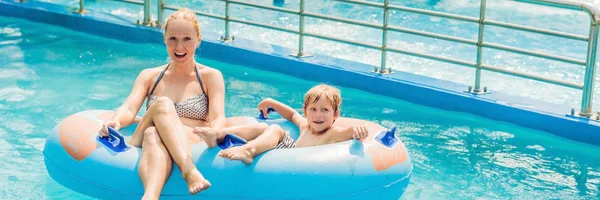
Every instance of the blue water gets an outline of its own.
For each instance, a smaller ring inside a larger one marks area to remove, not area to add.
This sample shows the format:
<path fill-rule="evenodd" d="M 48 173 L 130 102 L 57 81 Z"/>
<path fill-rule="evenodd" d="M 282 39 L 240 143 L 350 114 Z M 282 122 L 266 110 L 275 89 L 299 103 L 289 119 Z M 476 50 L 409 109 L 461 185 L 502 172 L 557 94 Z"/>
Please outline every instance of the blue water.
<path fill-rule="evenodd" d="M 600 199 L 600 148 L 556 137 L 551 134 L 462 113 L 444 111 L 421 106 L 399 100 L 349 88 L 341 88 L 343 97 L 342 115 L 374 121 L 387 126 L 395 125 L 399 127 L 398 135 L 407 146 L 414 166 L 413 176 L 403 199 Z M 60 120 L 71 114 L 87 109 L 114 109 L 125 99 L 136 76 L 142 69 L 163 64 L 167 59 L 164 47 L 157 44 L 131 43 L 89 35 L 58 27 L 12 18 L 0 17 L 0 123 L 0 199 L 83 199 L 87 197 L 60 186 L 49 177 L 44 166 L 42 151 L 47 134 Z M 197 58 L 199 62 L 221 70 L 225 78 L 227 94 L 226 112 L 228 116 L 255 115 L 257 103 L 263 98 L 272 97 L 299 108 L 305 91 L 317 83 L 279 74 L 202 58 Z"/>
<path fill-rule="evenodd" d="M 578 34 L 587 35 L 589 30 L 589 19 L 586 13 L 539 6 L 504 0 L 488 0 L 486 18 L 501 21 Z M 482 74 L 482 84 L 491 90 L 565 105 L 579 109 L 582 91 L 485 71 Z M 585 67 L 489 49 L 483 49 L 483 63 L 515 71 L 531 73 L 545 77 L 583 84 Z M 586 45 L 582 42 L 487 26 L 484 35 L 486 41 L 580 59 L 585 59 Z M 388 66 L 394 69 L 470 85 L 474 85 L 475 69 L 393 53 L 388 53 Z M 404 12 L 390 11 L 390 24 L 397 26 L 470 39 L 476 39 L 478 34 L 478 25 L 453 20 L 449 20 Z M 442 56 L 474 62 L 476 57 L 476 48 L 469 45 L 462 45 L 445 41 L 410 35 L 390 32 L 388 36 L 389 46 L 402 49 Z M 306 18 L 306 30 L 315 33 L 377 45 L 381 45 L 381 32 L 377 30 L 312 18 Z M 373 50 L 307 37 L 305 37 L 305 52 L 310 53 L 317 53 L 379 66 L 380 62 L 380 52 Z M 380 9 L 326 0 L 305 1 L 307 11 L 381 24 L 383 13 Z M 391 4 L 476 17 L 479 16 L 480 0 L 390 0 Z M 271 43 L 294 49 L 298 48 L 296 35 L 235 23 L 231 23 L 232 36 Z M 297 16 L 243 6 L 231 5 L 231 16 L 241 19 L 255 21 L 287 28 L 297 29 L 299 20 Z M 143 6 L 110 1 L 86 1 L 86 8 L 127 17 L 133 22 L 143 19 Z M 166 0 L 166 4 L 192 8 L 199 11 L 225 16 L 224 2 L 219 1 L 194 0 Z M 224 33 L 224 21 L 200 17 L 202 27 L 208 31 Z M 299 0 L 285 0 L 283 4 L 276 3 L 272 0 L 248 0 L 248 2 L 278 6 L 295 10 L 299 8 Z M 65 0 L 41 0 L 76 7 L 79 1 Z M 599 6 L 600 0 L 579 0 Z M 600 90 L 596 89 L 594 95 L 595 100 L 600 98 Z M 594 103 L 595 110 L 600 109 L 600 100 Z M 596 88 L 600 87 L 600 78 L 596 78 Z M 384 0 L 371 0 L 380 3 Z"/>

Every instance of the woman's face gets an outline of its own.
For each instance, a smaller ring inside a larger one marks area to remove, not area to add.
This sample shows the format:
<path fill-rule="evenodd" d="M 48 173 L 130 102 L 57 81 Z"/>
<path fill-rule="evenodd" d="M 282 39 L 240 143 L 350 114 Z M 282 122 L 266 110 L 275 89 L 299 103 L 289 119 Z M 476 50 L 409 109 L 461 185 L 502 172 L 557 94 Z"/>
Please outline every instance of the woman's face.
<path fill-rule="evenodd" d="M 164 39 L 169 55 L 173 62 L 185 63 L 194 57 L 194 53 L 196 49 L 199 45 L 201 39 L 197 32 L 192 23 L 183 19 L 175 19 L 170 21 L 168 26 L 165 32 Z"/>

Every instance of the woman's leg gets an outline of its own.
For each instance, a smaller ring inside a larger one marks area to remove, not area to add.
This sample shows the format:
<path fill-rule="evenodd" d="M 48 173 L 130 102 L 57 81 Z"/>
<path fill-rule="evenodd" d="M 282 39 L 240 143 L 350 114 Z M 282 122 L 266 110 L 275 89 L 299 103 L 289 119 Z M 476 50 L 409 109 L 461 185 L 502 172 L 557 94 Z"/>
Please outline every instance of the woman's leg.
<path fill-rule="evenodd" d="M 144 139 L 143 131 L 151 126 L 155 126 L 158 132 L 160 138 L 172 158 L 180 169 L 184 178 L 188 184 L 188 189 L 191 194 L 195 194 L 211 186 L 210 184 L 197 169 L 191 158 L 191 149 L 186 131 L 177 114 L 173 103 L 171 100 L 165 97 L 159 97 L 151 106 L 141 120 L 130 141 L 132 145 L 141 143 Z"/>
<path fill-rule="evenodd" d="M 142 152 L 138 169 L 139 176 L 144 186 L 144 195 L 142 199 L 158 199 L 161 193 L 163 187 L 171 173 L 172 169 L 172 161 L 166 148 L 162 142 L 155 127 L 149 127 L 144 132 L 144 139 L 141 146 L 142 148 Z"/>
<path fill-rule="evenodd" d="M 255 139 L 248 142 L 247 144 L 223 150 L 218 154 L 219 156 L 233 160 L 239 160 L 246 164 L 250 164 L 253 162 L 253 158 L 262 153 L 268 150 L 275 148 L 279 142 L 281 142 L 284 137 L 286 133 L 280 126 L 276 125 L 271 125 L 259 136 Z"/>
<path fill-rule="evenodd" d="M 253 140 L 263 133 L 268 126 L 266 123 L 253 123 L 255 124 L 250 124 L 234 126 L 218 129 L 207 127 L 195 127 L 193 133 L 199 136 L 204 140 L 208 147 L 212 148 L 216 146 L 218 142 L 221 142 L 227 133 L 236 135 L 248 141 Z"/>

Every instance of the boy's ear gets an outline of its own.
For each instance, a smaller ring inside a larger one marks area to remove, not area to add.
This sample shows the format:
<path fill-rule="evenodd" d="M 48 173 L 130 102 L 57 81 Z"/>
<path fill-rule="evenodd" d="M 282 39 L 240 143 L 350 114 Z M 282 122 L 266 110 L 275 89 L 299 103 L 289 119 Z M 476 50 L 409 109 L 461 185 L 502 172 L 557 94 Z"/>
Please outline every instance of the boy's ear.
<path fill-rule="evenodd" d="M 335 121 L 340 115 L 340 110 L 338 110 L 335 112 L 334 119 Z"/>

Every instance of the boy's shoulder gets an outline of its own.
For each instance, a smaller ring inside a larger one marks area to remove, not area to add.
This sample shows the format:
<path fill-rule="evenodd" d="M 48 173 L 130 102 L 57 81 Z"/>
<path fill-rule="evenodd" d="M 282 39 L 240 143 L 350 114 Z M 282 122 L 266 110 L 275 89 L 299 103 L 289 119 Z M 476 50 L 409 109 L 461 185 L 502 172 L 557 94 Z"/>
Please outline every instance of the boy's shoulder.
<path fill-rule="evenodd" d="M 307 124 L 306 118 L 297 112 L 292 116 L 291 122 L 295 124 L 297 126 L 302 130 L 302 128 L 307 128 L 308 122 Z"/>
<path fill-rule="evenodd" d="M 308 123 L 304 122 L 300 122 L 302 123 L 296 124 L 298 126 L 300 133 L 304 133 L 308 131 L 310 131 L 310 129 L 308 125 Z"/>
<path fill-rule="evenodd" d="M 322 137 L 331 138 L 335 135 L 340 133 L 344 131 L 345 129 L 344 127 L 336 126 L 332 126 L 327 130 L 319 135 L 319 137 L 324 138 Z M 299 128 L 301 133 L 307 133 L 311 131 L 309 126 L 307 124 Z"/>
<path fill-rule="evenodd" d="M 333 125 L 325 132 L 328 134 L 338 134 L 343 132 L 347 129 L 345 127 Z"/>

